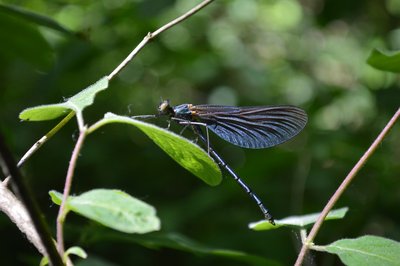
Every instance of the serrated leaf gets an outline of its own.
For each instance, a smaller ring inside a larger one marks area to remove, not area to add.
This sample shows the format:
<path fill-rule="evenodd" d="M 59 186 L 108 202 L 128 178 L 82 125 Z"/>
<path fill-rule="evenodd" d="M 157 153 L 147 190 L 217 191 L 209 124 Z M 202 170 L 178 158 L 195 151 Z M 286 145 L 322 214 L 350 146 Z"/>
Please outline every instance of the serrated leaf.
<path fill-rule="evenodd" d="M 108 87 L 108 77 L 104 77 L 85 89 L 70 98 L 65 102 L 57 104 L 42 105 L 25 109 L 20 113 L 19 118 L 23 120 L 30 121 L 38 121 L 51 120 L 63 116 L 67 115 L 70 111 L 78 112 L 82 112 L 85 108 L 93 103 L 96 94 Z"/>
<path fill-rule="evenodd" d="M 219 184 L 222 179 L 222 174 L 218 166 L 208 155 L 205 151 L 198 146 L 184 138 L 172 132 L 148 123 L 127 117 L 123 116 L 119 116 L 111 113 L 107 113 L 104 118 L 94 125 L 87 131 L 92 132 L 101 126 L 111 123 L 123 123 L 135 126 L 141 130 L 172 158 L 183 167 L 208 184 L 214 186 Z"/>
<path fill-rule="evenodd" d="M 373 67 L 380 70 L 398 73 L 400 72 L 400 51 L 393 52 L 389 53 L 382 53 L 384 52 L 377 50 L 379 49 L 374 49 L 369 56 L 367 60 L 367 63 Z"/>
<path fill-rule="evenodd" d="M 341 239 L 325 247 L 328 252 L 338 255 L 344 264 L 349 265 L 354 265 L 373 266 L 380 265 L 386 266 L 395 265 L 399 265 L 400 261 L 400 242 L 385 238 L 376 236 L 369 236 L 365 236 L 354 239 Z"/>
<path fill-rule="evenodd" d="M 250 223 L 248 228 L 258 231 L 265 230 L 269 230 L 276 229 L 283 226 L 299 228 L 300 229 L 308 227 L 315 223 L 321 213 L 314 213 L 306 215 L 298 216 L 291 216 L 283 219 L 279 219 L 275 220 L 275 226 L 268 222 L 269 221 L 263 220 L 258 222 Z M 343 219 L 348 210 L 347 206 L 342 208 L 330 211 L 325 220 Z"/>
<path fill-rule="evenodd" d="M 109 81 L 107 76 L 104 77 L 80 92 L 68 99 L 67 102 L 68 103 L 72 106 L 73 106 L 73 110 L 77 112 L 82 110 L 88 106 L 90 106 L 94 101 L 96 94 L 103 90 L 104 90 L 109 87 L 108 86 Z"/>
<path fill-rule="evenodd" d="M 95 221 L 103 225 L 125 233 L 137 233 L 141 234 L 146 233 L 160 229 L 160 221 L 156 215 L 154 207 L 142 201 L 135 198 L 120 190 L 95 189 L 76 196 L 69 196 L 66 206 L 69 210 Z M 60 194 L 52 193 L 56 198 L 61 198 Z M 59 200 L 54 200 L 52 201 L 58 204 Z"/>
<path fill-rule="evenodd" d="M 75 255 L 82 258 L 87 258 L 87 254 L 82 248 L 77 246 L 74 246 L 69 248 L 65 251 L 64 256 L 67 257 L 71 254 Z"/>

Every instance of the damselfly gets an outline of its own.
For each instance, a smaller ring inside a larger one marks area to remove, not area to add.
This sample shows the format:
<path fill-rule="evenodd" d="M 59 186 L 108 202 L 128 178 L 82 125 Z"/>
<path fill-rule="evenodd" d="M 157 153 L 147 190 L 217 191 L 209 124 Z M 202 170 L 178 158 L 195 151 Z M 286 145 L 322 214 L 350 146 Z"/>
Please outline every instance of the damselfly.
<path fill-rule="evenodd" d="M 209 152 L 219 165 L 227 171 L 249 195 L 257 204 L 263 213 L 265 217 L 270 223 L 274 224 L 274 219 L 258 197 L 229 166 L 224 161 L 213 148 L 209 146 L 208 130 L 210 130 L 223 139 L 235 145 L 246 148 L 257 149 L 272 147 L 282 143 L 296 136 L 305 126 L 307 122 L 307 115 L 302 109 L 292 106 L 267 106 L 241 107 L 201 104 L 203 105 L 183 104 L 176 106 L 171 106 L 168 100 L 161 102 L 158 108 L 159 116 L 167 116 L 181 125 L 186 126 L 191 126 L 193 130 L 207 146 Z M 203 133 L 201 126 L 206 127 L 207 137 Z"/>

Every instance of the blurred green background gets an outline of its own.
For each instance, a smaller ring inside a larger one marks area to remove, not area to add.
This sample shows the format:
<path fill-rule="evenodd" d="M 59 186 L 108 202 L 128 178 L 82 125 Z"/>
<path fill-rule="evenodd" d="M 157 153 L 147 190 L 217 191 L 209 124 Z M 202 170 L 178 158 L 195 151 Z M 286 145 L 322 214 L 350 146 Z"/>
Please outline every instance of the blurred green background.
<path fill-rule="evenodd" d="M 291 104 L 303 108 L 309 114 L 309 122 L 305 130 L 293 140 L 280 146 L 263 150 L 244 150 L 211 136 L 216 149 L 257 193 L 277 219 L 289 216 L 321 211 L 328 199 L 400 105 L 399 76 L 375 70 L 365 62 L 373 47 L 400 50 L 400 2 L 396 0 L 377 1 L 289 0 L 234 0 L 215 2 L 184 22 L 165 32 L 145 47 L 84 113 L 86 123 L 92 124 L 109 111 L 123 115 L 154 114 L 161 98 L 170 99 L 172 104 L 191 103 L 197 104 L 258 105 Z M 51 29 L 45 21 L 43 25 L 0 6 L 0 112 L 1 130 L 16 158 L 20 158 L 31 145 L 55 125 L 56 121 L 28 123 L 19 121 L 18 114 L 23 108 L 43 104 L 61 102 L 112 71 L 146 35 L 194 6 L 200 1 L 177 0 L 142 0 L 60 1 L 23 0 L 2 2 L 40 14 L 56 21 L 69 30 Z M 162 232 L 181 234 L 205 246 L 242 251 L 267 258 L 283 265 L 293 264 L 300 245 L 298 232 L 287 229 L 259 232 L 250 231 L 246 224 L 262 219 L 259 209 L 229 176 L 217 187 L 210 187 L 183 169 L 139 131 L 126 125 L 107 125 L 87 139 L 78 162 L 73 187 L 73 195 L 95 188 L 118 188 L 155 206 L 162 222 Z M 316 240 L 317 244 L 328 244 L 340 238 L 372 234 L 400 240 L 400 125 L 396 126 L 339 201 L 336 207 L 349 206 L 350 210 L 344 220 L 326 222 Z M 69 214 L 66 228 L 66 246 L 81 245 L 94 258 L 118 265 L 246 265 L 246 263 L 209 255 L 197 255 L 169 248 L 151 249 L 135 243 L 134 236 L 113 232 L 76 215 Z M 53 230 L 58 208 L 49 201 L 48 190 L 62 190 L 70 155 L 77 137 L 77 127 L 74 119 L 67 126 L 37 152 L 23 167 L 23 173 L 29 181 Z M 41 257 L 7 217 L 0 214 L 0 265 L 36 265 Z M 339 260 L 331 254 L 314 254 L 306 261 L 311 265 L 340 265 Z M 168 122 L 158 121 L 165 128 Z"/>

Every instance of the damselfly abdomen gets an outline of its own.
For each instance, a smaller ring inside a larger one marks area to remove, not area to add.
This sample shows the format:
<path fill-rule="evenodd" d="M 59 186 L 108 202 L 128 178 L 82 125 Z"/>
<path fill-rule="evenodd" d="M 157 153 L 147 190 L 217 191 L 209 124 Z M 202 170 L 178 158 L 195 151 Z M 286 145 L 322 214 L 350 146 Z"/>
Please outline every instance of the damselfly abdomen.
<path fill-rule="evenodd" d="M 209 145 L 209 139 L 205 137 L 201 129 L 200 124 L 213 132 L 221 138 L 235 145 L 246 148 L 257 149 L 272 147 L 280 144 L 296 136 L 305 126 L 307 122 L 307 115 L 302 109 L 292 106 L 268 106 L 240 107 L 216 105 L 204 105 L 183 104 L 172 107 L 168 100 L 163 102 L 158 106 L 159 115 L 166 115 L 180 124 L 185 126 L 190 125 L 194 131 L 208 147 L 208 151 L 219 164 L 223 168 L 229 173 L 257 204 L 262 211 L 267 220 L 274 224 L 274 219 L 268 210 L 257 196 L 229 166 L 224 161 Z"/>

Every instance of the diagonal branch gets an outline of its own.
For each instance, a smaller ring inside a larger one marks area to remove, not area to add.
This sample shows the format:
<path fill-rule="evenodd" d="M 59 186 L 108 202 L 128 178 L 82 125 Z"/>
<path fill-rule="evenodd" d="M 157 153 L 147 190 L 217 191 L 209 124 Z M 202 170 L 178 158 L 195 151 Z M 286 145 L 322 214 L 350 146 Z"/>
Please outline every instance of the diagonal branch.
<path fill-rule="evenodd" d="M 118 67 L 113 70 L 111 74 L 107 75 L 109 80 L 113 79 L 115 75 L 119 73 L 137 54 L 150 40 L 156 37 L 161 33 L 167 30 L 177 24 L 188 18 L 209 4 L 214 0 L 205 0 L 184 14 L 175 19 L 161 27 L 155 31 L 151 33 L 150 31 L 139 44 L 125 59 Z"/>
<path fill-rule="evenodd" d="M 343 193 L 360 170 L 382 142 L 383 140 L 395 123 L 400 116 L 400 107 L 378 136 L 372 144 L 356 164 L 346 177 L 342 183 L 330 199 L 324 208 L 320 215 L 318 219 L 312 228 L 307 238 L 304 242 L 295 264 L 297 266 L 302 265 L 303 261 L 308 250 L 310 246 L 314 240 L 325 218 L 329 212 L 333 207 Z"/>

